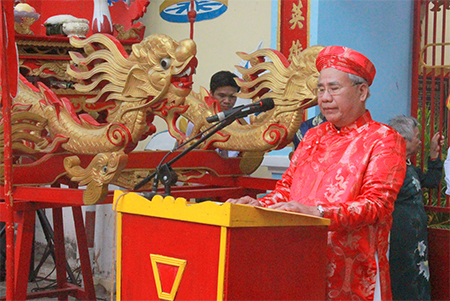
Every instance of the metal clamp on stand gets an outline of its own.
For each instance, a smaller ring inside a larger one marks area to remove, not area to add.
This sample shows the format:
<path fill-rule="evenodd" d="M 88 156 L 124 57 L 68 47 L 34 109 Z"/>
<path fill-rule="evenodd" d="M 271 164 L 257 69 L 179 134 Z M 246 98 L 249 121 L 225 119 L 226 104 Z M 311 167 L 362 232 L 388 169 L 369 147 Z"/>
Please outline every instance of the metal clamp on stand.
<path fill-rule="evenodd" d="M 153 187 L 151 192 L 144 192 L 143 195 L 150 200 L 156 195 L 157 195 L 158 185 L 159 182 L 164 186 L 165 190 L 163 196 L 169 196 L 171 192 L 171 186 L 175 185 L 178 179 L 177 175 L 170 166 L 166 163 L 165 162 L 158 170 L 154 178 Z"/>
<path fill-rule="evenodd" d="M 133 188 L 137 190 L 142 187 L 152 179 L 154 178 L 152 192 L 149 192 L 142 194 L 147 198 L 151 200 L 157 193 L 159 181 L 163 184 L 165 188 L 165 194 L 170 195 L 171 186 L 175 184 L 177 180 L 177 176 L 170 166 L 177 161 L 189 152 L 205 141 L 217 132 L 232 123 L 236 119 L 228 118 L 223 120 L 216 123 L 212 126 L 207 129 L 166 154 L 159 165 L 156 167 L 156 171 L 150 175 L 145 178 Z M 201 135 L 200 139 L 186 149 L 175 157 L 166 163 L 162 164 L 168 155 L 179 149 L 188 143 L 199 137 Z M 206 134 L 204 133 L 209 132 Z"/>

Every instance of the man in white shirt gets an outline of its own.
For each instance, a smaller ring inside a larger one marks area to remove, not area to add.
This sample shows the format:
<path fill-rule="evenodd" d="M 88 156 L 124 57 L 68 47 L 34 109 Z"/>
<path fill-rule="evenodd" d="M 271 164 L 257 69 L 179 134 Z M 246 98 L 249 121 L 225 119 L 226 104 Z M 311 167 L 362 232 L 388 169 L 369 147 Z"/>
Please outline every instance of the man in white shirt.
<path fill-rule="evenodd" d="M 222 112 L 226 111 L 234 107 L 236 103 L 237 99 L 236 95 L 240 89 L 235 80 L 235 78 L 238 76 L 233 73 L 229 71 L 219 71 L 212 76 L 210 80 L 210 93 L 212 97 L 218 101 L 220 108 Z M 222 157 L 237 157 L 240 152 L 238 151 L 232 151 L 216 149 Z M 189 137 L 193 129 L 193 125 L 190 121 L 187 125 L 186 134 Z"/>

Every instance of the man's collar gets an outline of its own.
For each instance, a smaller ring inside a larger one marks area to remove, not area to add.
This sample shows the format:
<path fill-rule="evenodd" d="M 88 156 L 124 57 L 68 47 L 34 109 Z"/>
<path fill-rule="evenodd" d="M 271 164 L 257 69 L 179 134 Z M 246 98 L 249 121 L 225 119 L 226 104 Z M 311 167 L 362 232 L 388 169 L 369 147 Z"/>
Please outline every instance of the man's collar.
<path fill-rule="evenodd" d="M 330 128 L 331 128 L 339 133 L 348 133 L 355 129 L 356 129 L 366 124 L 372 120 L 370 112 L 367 109 L 366 112 L 362 115 L 356 120 L 352 123 L 339 129 L 334 126 L 334 125 L 330 123 Z"/>

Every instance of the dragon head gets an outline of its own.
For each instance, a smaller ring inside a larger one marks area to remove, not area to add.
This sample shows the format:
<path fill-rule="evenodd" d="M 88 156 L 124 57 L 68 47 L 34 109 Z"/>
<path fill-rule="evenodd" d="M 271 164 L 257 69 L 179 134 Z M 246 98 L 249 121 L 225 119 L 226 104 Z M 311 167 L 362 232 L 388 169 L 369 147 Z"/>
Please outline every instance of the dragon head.
<path fill-rule="evenodd" d="M 192 76 L 195 72 L 197 66 L 196 51 L 196 45 L 193 40 L 188 39 L 178 42 L 163 34 L 154 34 L 144 39 L 141 43 L 133 45 L 131 54 L 129 60 L 135 63 L 128 74 L 124 89 L 124 96 L 143 97 L 154 96 L 149 101 L 150 106 L 156 105 L 164 98 L 168 99 L 167 103 L 171 105 L 179 105 L 192 90 Z"/>
<path fill-rule="evenodd" d="M 147 107 L 157 105 L 166 98 L 168 103 L 179 104 L 192 90 L 192 76 L 195 72 L 197 64 L 196 53 L 196 45 L 194 41 L 188 39 L 178 42 L 163 34 L 152 34 L 139 43 L 133 45 L 129 56 L 119 41 L 111 35 L 95 34 L 84 40 L 71 38 L 70 42 L 75 47 L 84 49 L 88 56 L 75 52 L 70 52 L 72 62 L 66 72 L 78 81 L 74 88 L 80 92 L 96 94 L 94 98 L 90 98 L 85 102 L 94 103 L 113 101 L 134 102 L 143 104 Z"/>

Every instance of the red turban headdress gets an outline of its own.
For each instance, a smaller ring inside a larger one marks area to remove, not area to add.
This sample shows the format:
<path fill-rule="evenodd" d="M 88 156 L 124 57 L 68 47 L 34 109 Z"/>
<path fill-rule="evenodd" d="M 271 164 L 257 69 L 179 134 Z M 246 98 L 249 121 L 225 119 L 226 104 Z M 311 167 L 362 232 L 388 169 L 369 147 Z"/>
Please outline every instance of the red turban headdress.
<path fill-rule="evenodd" d="M 324 69 L 332 68 L 359 76 L 363 78 L 367 81 L 369 86 L 371 85 L 375 76 L 376 72 L 374 65 L 369 59 L 360 53 L 347 47 L 335 46 L 327 46 L 318 55 L 316 61 L 316 66 L 319 72 Z"/>

